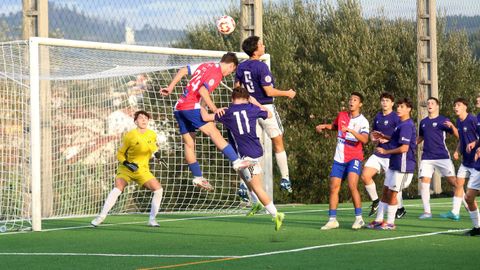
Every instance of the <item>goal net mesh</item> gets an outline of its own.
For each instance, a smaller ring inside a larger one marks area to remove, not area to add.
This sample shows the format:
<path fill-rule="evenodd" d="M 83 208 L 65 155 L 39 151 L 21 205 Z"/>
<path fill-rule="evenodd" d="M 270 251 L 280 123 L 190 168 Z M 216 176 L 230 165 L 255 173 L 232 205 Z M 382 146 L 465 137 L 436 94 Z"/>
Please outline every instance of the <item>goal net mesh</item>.
<path fill-rule="evenodd" d="M 134 128 L 133 113 L 138 110 L 145 110 L 153 115 L 149 127 L 157 133 L 157 141 L 164 164 L 152 159 L 150 166 L 152 172 L 165 189 L 160 212 L 236 212 L 244 206 L 236 194 L 239 180 L 228 161 L 208 138 L 198 133 L 196 145 L 197 158 L 206 177 L 215 188 L 213 192 L 202 191 L 192 185 L 192 176 L 184 159 L 183 145 L 173 114 L 174 104 L 188 82 L 186 77 L 179 83 L 169 97 L 160 96 L 159 89 L 167 86 L 180 67 L 209 61 L 218 62 L 219 57 L 192 56 L 129 52 L 41 45 L 39 49 L 40 56 L 41 152 L 42 218 L 53 218 L 97 215 L 113 185 L 118 163 L 116 156 L 123 133 Z M 28 55 L 29 51 L 28 42 L 0 43 L 0 97 L 2 101 L 0 117 L 0 223 L 9 230 L 29 227 L 31 207 L 30 172 L 30 118 L 29 93 L 30 89 Z M 149 211 L 152 193 L 138 185 L 129 185 L 122 194 L 110 213 L 140 213 Z M 234 83 L 231 75 L 216 89 L 212 96 L 217 107 L 227 107 L 230 101 L 230 88 Z M 221 125 L 216 126 L 224 133 Z"/>

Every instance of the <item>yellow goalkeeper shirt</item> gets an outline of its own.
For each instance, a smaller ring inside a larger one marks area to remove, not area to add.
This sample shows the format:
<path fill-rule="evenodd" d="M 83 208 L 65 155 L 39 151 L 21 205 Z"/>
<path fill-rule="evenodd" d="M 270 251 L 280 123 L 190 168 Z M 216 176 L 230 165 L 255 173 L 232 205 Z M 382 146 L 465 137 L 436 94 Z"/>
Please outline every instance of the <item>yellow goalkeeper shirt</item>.
<path fill-rule="evenodd" d="M 158 150 L 156 143 L 156 133 L 151 130 L 147 129 L 144 133 L 140 133 L 138 129 L 133 129 L 124 135 L 122 145 L 118 151 L 117 158 L 120 163 L 120 167 L 125 167 L 122 163 L 126 160 L 130 162 L 136 163 L 139 167 L 148 170 L 149 164 L 149 160 L 154 152 Z"/>

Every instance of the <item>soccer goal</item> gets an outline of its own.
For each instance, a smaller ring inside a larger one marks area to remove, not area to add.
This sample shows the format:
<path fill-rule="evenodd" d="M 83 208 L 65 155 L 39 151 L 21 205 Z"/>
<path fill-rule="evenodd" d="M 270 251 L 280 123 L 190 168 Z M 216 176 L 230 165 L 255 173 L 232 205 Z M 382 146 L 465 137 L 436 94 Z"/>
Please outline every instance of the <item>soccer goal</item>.
<path fill-rule="evenodd" d="M 153 174 L 161 181 L 165 191 L 160 212 L 230 212 L 241 211 L 244 205 L 235 194 L 240 181 L 228 161 L 208 138 L 199 134 L 196 147 L 198 158 L 205 176 L 216 189 L 212 192 L 205 192 L 194 187 L 191 182 L 192 176 L 184 159 L 182 142 L 173 115 L 173 107 L 187 82 L 186 78 L 180 82 L 172 95 L 164 97 L 159 94 L 159 88 L 167 86 L 180 67 L 190 64 L 212 61 L 217 62 L 225 52 L 140 46 L 42 38 L 32 38 L 28 41 L 0 43 L 0 89 L 1 107 L 0 122 L 0 225 L 2 230 L 23 230 L 31 228 L 35 231 L 41 230 L 42 219 L 51 219 L 97 215 L 113 185 L 117 165 L 116 154 L 123 133 L 135 127 L 132 116 L 135 111 L 142 109 L 151 113 L 153 117 L 149 127 L 157 133 L 157 139 L 165 165 L 152 160 L 151 166 Z M 152 193 L 140 187 L 132 185 L 127 188 L 111 212 L 119 214 L 148 212 Z M 220 107 L 228 107 L 233 80 L 233 76 L 225 79 L 213 94 L 214 102 Z M 264 179 L 268 192 L 272 195 L 271 145 L 266 143 L 264 167 L 265 171 Z M 242 53 L 236 53 L 241 60 L 249 57 Z M 269 64 L 269 55 L 261 59 Z"/>

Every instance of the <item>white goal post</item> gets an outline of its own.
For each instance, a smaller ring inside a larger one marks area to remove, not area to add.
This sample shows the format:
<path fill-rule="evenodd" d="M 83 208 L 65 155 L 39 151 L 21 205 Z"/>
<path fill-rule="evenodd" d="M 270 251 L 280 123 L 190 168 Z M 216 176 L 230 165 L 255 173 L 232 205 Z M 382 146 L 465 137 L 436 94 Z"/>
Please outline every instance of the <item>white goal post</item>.
<path fill-rule="evenodd" d="M 0 225 L 10 230 L 21 230 L 27 228 L 30 222 L 33 231 L 41 231 L 42 219 L 89 216 L 97 214 L 113 184 L 117 163 L 115 154 L 120 144 L 121 134 L 132 127 L 133 121 L 131 115 L 136 110 L 143 109 L 153 114 L 150 128 L 157 132 L 157 140 L 166 166 L 151 161 L 152 173 L 161 181 L 165 191 L 160 212 L 240 212 L 245 205 L 236 195 L 239 179 L 232 169 L 228 161 L 206 136 L 198 136 L 196 148 L 199 162 L 205 175 L 215 187 L 214 193 L 201 191 L 191 185 L 191 174 L 184 160 L 182 142 L 173 115 L 173 106 L 188 79 L 183 79 L 169 97 L 159 95 L 158 90 L 168 84 L 181 66 L 209 61 L 219 61 L 224 51 L 197 50 L 116 44 L 33 37 L 28 41 L 0 43 L 2 54 L 0 60 L 0 97 L 9 96 L 8 109 L 23 110 L 13 113 L 12 119 L 0 120 L 21 130 L 14 134 L 26 146 L 16 153 L 19 157 L 15 177 L 5 170 L 12 163 L 5 151 L 0 152 L 0 181 Z M 148 211 L 151 193 L 133 185 L 126 189 L 113 209 L 112 213 L 136 213 Z M 271 140 L 267 139 L 264 143 L 265 153 L 263 165 L 265 185 L 268 193 L 273 197 L 272 154 Z M 233 85 L 233 76 L 228 76 L 212 95 L 217 106 L 228 106 L 230 99 L 230 89 Z M 11 90 L 21 86 L 24 99 L 12 98 Z M 12 140 L 4 136 L 5 128 L 0 131 L 1 141 Z M 236 53 L 240 60 L 249 58 L 245 53 Z M 269 54 L 260 59 L 270 65 Z M 12 188 L 19 180 L 23 181 L 20 188 Z M 11 206 L 14 200 L 20 201 L 13 210 Z"/>

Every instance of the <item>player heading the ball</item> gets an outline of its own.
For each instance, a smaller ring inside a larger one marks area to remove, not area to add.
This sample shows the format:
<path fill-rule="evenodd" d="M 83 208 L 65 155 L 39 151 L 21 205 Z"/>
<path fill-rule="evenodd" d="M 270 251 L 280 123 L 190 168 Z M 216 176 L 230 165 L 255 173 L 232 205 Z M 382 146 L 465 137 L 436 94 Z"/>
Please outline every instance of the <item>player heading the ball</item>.
<path fill-rule="evenodd" d="M 218 86 L 224 77 L 233 73 L 238 65 L 238 59 L 235 53 L 229 52 L 222 56 L 220 63 L 209 62 L 196 65 L 189 65 L 180 69 L 167 87 L 160 90 L 162 95 L 166 96 L 172 93 L 176 84 L 185 76 L 189 75 L 191 77 L 183 92 L 180 96 L 174 108 L 174 115 L 179 127 L 183 140 L 185 152 L 185 158 L 190 170 L 194 176 L 193 185 L 211 192 L 215 188 L 204 178 L 199 164 L 196 159 L 195 148 L 196 130 L 198 129 L 205 135 L 209 137 L 216 146 L 233 164 L 235 170 L 248 167 L 252 165 L 249 161 L 239 159 L 234 149 L 222 136 L 220 132 L 212 122 L 206 122 L 202 120 L 200 108 L 206 105 L 212 112 L 217 113 L 219 110 L 211 99 L 210 95 Z"/>

